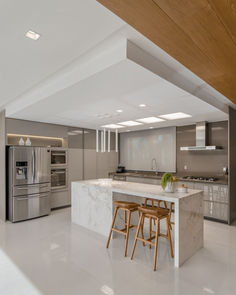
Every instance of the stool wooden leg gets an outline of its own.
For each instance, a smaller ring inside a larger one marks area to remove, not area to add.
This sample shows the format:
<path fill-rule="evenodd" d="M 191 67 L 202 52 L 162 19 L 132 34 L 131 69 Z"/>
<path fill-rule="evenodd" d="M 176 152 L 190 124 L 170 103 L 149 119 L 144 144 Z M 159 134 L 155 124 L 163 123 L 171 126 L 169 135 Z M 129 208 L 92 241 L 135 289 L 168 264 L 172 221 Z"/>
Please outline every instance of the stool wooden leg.
<path fill-rule="evenodd" d="M 143 240 L 144 238 L 143 229 L 144 225 L 144 218 L 141 224 L 141 236 Z M 141 214 L 139 211 L 138 211 L 139 219 Z M 142 242 L 143 246 L 145 246 L 145 242 Z"/>
<path fill-rule="evenodd" d="M 127 251 L 128 241 L 129 235 L 130 223 L 131 211 L 129 211 L 128 214 L 127 228 L 126 232 L 127 230 L 126 234 L 125 247 L 124 254 L 125 258 L 127 255 Z"/>
<path fill-rule="evenodd" d="M 158 241 L 159 231 L 160 223 L 158 218 L 156 221 L 156 231 L 155 242 L 154 255 L 154 259 L 153 270 L 156 271 L 156 265 L 157 257 Z"/>
<path fill-rule="evenodd" d="M 143 214 L 141 213 L 139 220 L 137 229 L 134 242 L 133 245 L 131 255 L 131 261 L 133 258 L 135 249 L 137 241 L 137 237 L 139 236 L 139 233 L 143 219 Z"/>
<path fill-rule="evenodd" d="M 114 226 L 116 218 L 117 212 L 118 212 L 118 208 L 116 206 L 113 219 L 109 235 L 106 247 L 107 249 L 109 246 L 110 240 L 111 238 L 112 230 Z"/>
<path fill-rule="evenodd" d="M 169 217 L 167 218 L 166 219 L 167 231 L 169 244 L 171 256 L 172 258 L 174 257 L 172 245 L 171 234 L 169 225 L 170 223 Z"/>
<path fill-rule="evenodd" d="M 152 231 L 152 218 L 149 218 L 149 238 L 151 239 Z M 151 250 L 151 246 L 149 243 L 149 247 Z M 150 240 L 150 241 L 151 241 L 151 240 Z"/>
<path fill-rule="evenodd" d="M 124 227 L 128 226 L 127 225 L 127 214 L 125 209 L 124 211 Z M 126 237 L 124 234 L 124 239 L 126 239 Z"/>

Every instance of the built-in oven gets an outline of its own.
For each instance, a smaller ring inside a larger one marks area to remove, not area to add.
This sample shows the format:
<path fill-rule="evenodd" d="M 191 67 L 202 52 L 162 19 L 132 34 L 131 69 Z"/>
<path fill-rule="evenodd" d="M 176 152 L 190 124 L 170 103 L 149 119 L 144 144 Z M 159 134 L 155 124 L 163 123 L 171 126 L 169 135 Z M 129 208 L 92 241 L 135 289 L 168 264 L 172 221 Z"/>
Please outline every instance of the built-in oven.
<path fill-rule="evenodd" d="M 65 149 L 61 149 L 57 148 L 59 149 L 52 149 L 51 152 L 51 166 L 55 166 L 55 167 L 59 166 L 63 166 L 67 165 L 67 150 Z"/>
<path fill-rule="evenodd" d="M 62 167 L 60 168 L 51 168 L 51 189 L 54 190 L 63 189 L 67 188 L 68 184 L 68 171 L 66 167 Z"/>

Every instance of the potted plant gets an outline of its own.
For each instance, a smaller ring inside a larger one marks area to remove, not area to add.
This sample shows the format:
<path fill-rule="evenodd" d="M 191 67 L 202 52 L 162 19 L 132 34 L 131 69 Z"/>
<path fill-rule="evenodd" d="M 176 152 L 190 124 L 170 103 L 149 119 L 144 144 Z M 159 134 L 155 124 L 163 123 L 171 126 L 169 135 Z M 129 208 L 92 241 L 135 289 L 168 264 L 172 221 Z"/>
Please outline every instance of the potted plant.
<path fill-rule="evenodd" d="M 161 185 L 162 187 L 165 192 L 174 192 L 174 187 L 173 182 L 177 181 L 177 179 L 170 173 L 164 173 L 161 179 Z"/>

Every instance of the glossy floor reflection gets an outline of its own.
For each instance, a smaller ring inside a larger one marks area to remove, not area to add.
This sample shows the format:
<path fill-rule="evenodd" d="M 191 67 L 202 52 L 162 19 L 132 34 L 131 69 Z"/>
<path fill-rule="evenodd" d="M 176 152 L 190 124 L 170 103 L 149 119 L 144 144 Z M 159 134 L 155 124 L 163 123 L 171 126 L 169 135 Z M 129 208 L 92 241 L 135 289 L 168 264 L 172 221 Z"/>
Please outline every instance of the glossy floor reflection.
<path fill-rule="evenodd" d="M 110 295 L 115 294 L 119 295 L 132 294 L 138 295 L 149 294 L 181 295 L 218 294 L 223 295 L 236 294 L 236 226 L 229 226 L 222 224 L 205 221 L 205 248 L 200 251 L 179 269 L 174 268 L 173 261 L 170 257 L 167 242 L 164 238 L 160 243 L 158 258 L 158 268 L 156 273 L 152 271 L 153 252 L 138 243 L 134 261 L 123 257 L 123 238 L 112 240 L 109 251 L 105 249 L 106 239 L 102 237 L 70 223 L 70 209 L 56 210 L 50 216 L 16 224 L 0 224 L 0 294 L 5 295 L 70 295 L 105 294 Z M 129 255 L 133 239 L 133 232 L 130 239 Z"/>

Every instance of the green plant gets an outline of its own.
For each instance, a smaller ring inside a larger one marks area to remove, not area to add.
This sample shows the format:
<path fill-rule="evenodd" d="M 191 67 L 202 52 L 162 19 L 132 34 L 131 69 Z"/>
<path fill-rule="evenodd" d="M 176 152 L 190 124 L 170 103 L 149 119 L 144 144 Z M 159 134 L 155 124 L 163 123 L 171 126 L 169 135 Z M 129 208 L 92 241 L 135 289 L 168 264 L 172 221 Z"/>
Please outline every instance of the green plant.
<path fill-rule="evenodd" d="M 161 185 L 163 189 L 165 189 L 167 185 L 168 182 L 171 182 L 172 184 L 173 180 L 173 175 L 170 173 L 164 173 L 161 179 Z"/>

